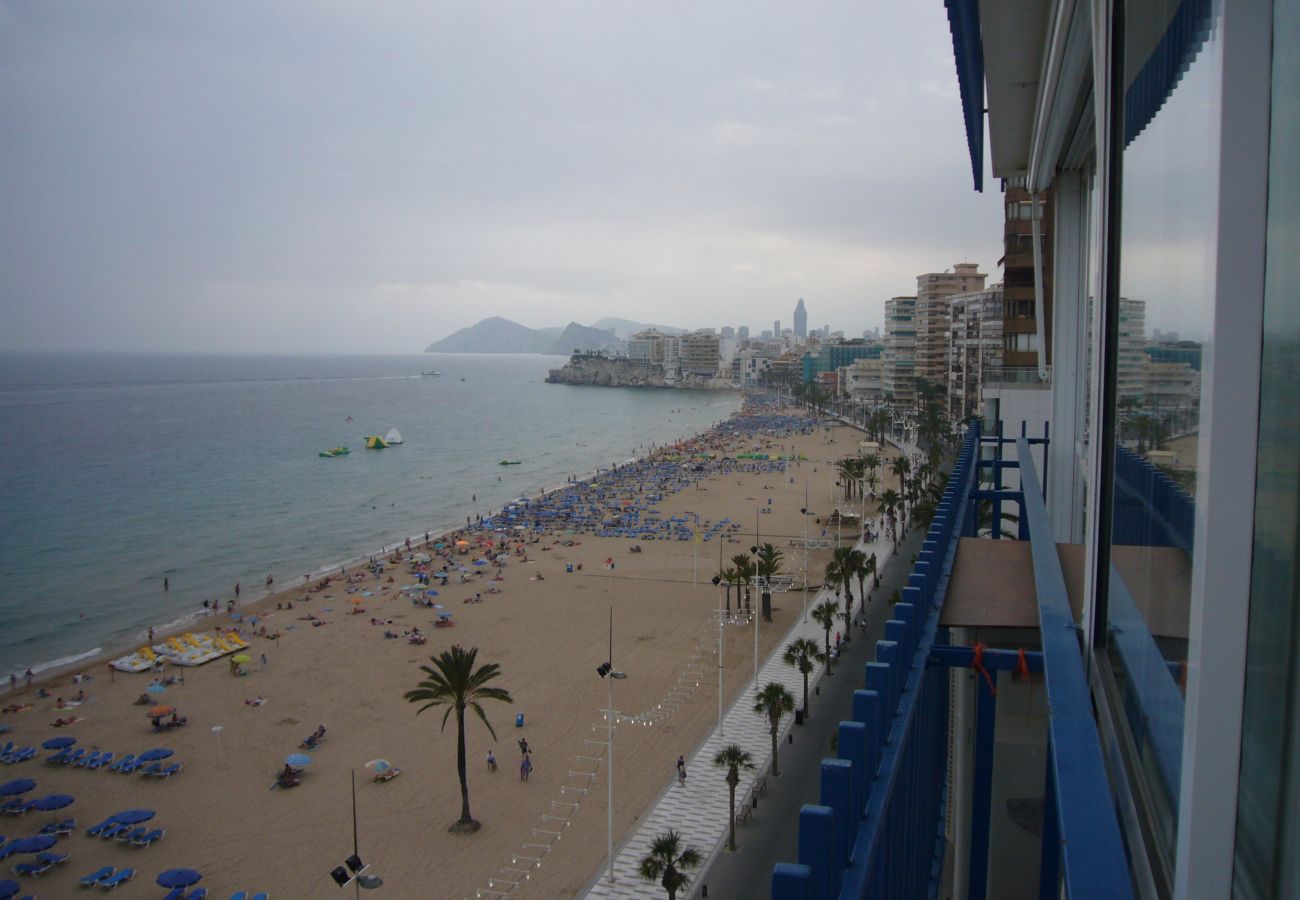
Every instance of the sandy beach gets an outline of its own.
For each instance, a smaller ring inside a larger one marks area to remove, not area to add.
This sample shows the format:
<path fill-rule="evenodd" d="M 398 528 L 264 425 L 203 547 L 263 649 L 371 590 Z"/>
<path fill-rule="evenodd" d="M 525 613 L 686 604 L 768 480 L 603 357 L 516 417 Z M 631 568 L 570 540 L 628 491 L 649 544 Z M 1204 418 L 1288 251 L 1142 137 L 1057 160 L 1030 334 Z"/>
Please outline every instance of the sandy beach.
<path fill-rule="evenodd" d="M 700 743 L 717 716 L 715 572 L 758 539 L 783 549 L 786 572 L 802 583 L 803 554 L 789 543 L 801 535 L 807 485 L 810 537 L 817 537 L 834 505 L 834 460 L 855 452 L 861 434 L 838 426 L 778 437 L 715 439 L 719 455 L 747 450 L 807 456 L 786 471 L 683 472 L 683 487 L 652 503 L 645 494 L 627 497 L 662 516 L 737 523 L 706 542 L 599 537 L 554 525 L 526 547 L 527 563 L 508 546 L 505 567 L 471 567 L 466 584 L 455 573 L 438 597 L 455 626 L 434 627 L 437 610 L 415 605 L 400 588 L 414 581 L 404 564 L 347 589 L 341 578 L 315 593 L 298 584 L 249 606 L 203 619 L 191 631 L 236 628 L 251 642 L 247 676 L 235 677 L 225 659 L 196 668 L 166 670 L 185 679 L 152 699 L 176 707 L 188 725 L 155 735 L 143 706 L 133 705 L 153 676 L 114 672 L 101 661 L 84 669 L 93 679 L 75 685 L 67 674 L 3 699 L 34 707 L 0 717 L 18 747 L 69 734 L 83 747 L 123 754 L 169 746 L 184 769 L 168 780 L 48 765 L 37 759 L 0 768 L 0 781 L 29 776 L 39 785 L 27 797 L 72 793 L 77 802 L 61 812 L 0 818 L 0 835 L 31 835 L 48 821 L 75 816 L 79 827 L 56 848 L 73 859 L 28 886 L 42 896 L 72 896 L 78 877 L 105 865 L 135 867 L 138 876 L 116 892 L 129 898 L 160 895 L 152 880 L 165 868 L 188 867 L 201 871 L 212 898 L 261 889 L 283 898 L 334 895 L 329 872 L 353 852 L 350 777 L 355 770 L 360 854 L 392 897 L 472 898 L 505 868 L 531 869 L 518 860 L 538 828 L 564 835 L 511 897 L 572 897 L 591 879 L 605 858 L 606 802 L 604 767 L 584 794 L 560 786 L 587 783 L 568 774 L 594 768 L 578 758 L 600 756 L 606 688 L 595 669 L 608 655 L 610 608 L 614 617 L 614 663 L 629 676 L 614 685 L 615 707 L 629 714 L 657 713 L 655 725 L 621 727 L 617 740 L 616 828 L 620 837 L 675 776 L 674 761 Z M 479 648 L 479 662 L 496 662 L 513 701 L 484 706 L 498 740 L 471 714 L 466 726 L 470 805 L 483 830 L 468 836 L 447 833 L 460 808 L 454 717 L 441 732 L 442 710 L 420 713 L 402 697 L 423 677 L 418 667 L 453 644 Z M 142 807 L 158 811 L 151 825 L 167 829 L 165 839 L 143 850 L 86 836 L 83 829 L 117 811 Z M 753 673 L 753 628 L 726 628 L 726 691 L 728 704 Z M 296 788 L 271 790 L 277 773 L 305 736 L 322 724 L 329 730 Z M 797 590 L 773 596 L 774 622 L 759 625 L 760 657 L 766 656 L 800 613 L 803 595 Z M 362 765 L 379 757 L 401 768 L 401 776 L 378 784 Z M 527 738 L 534 767 L 528 782 L 520 779 L 518 739 Z M 818 585 L 829 550 L 808 553 L 809 581 Z M 672 715 L 664 716 L 664 699 L 700 686 Z M 707 656 L 707 676 L 695 679 L 686 666 Z M 88 699 L 73 709 L 55 707 L 81 690 Z M 428 643 L 413 646 L 407 633 L 418 626 Z M 81 720 L 59 729 L 49 723 L 74 714 Z M 487 750 L 496 753 L 499 771 L 487 771 Z"/>

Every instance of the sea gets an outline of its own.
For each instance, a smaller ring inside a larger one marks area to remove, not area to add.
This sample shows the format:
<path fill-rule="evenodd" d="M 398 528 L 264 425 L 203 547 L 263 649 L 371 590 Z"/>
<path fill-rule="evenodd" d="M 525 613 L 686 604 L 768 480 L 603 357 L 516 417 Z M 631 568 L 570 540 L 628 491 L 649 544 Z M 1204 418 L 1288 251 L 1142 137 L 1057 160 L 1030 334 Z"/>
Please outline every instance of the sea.
<path fill-rule="evenodd" d="M 268 574 L 278 589 L 364 558 L 405 539 L 464 525 L 466 519 L 629 459 L 725 420 L 741 403 L 737 393 L 549 385 L 543 380 L 564 356 L 459 354 L 250 356 L 0 353 L 0 674 L 74 666 L 80 659 L 142 642 L 149 627 L 175 627 L 203 613 L 203 600 L 227 601 L 240 583 L 242 603 L 264 595 Z M 384 450 L 365 450 L 364 437 L 399 430 L 404 443 Z M 321 458 L 319 452 L 339 445 L 351 448 L 348 456 Z"/>

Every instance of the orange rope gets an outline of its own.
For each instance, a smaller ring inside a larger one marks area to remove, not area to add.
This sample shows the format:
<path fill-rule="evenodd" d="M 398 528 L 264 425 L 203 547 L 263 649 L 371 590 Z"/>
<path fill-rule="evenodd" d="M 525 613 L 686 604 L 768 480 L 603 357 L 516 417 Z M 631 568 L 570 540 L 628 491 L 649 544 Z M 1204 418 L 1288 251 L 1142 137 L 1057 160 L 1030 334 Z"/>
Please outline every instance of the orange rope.
<path fill-rule="evenodd" d="M 983 653 L 986 646 L 982 643 L 976 643 L 973 648 L 973 655 L 971 667 L 975 669 L 982 674 L 989 688 L 991 694 L 996 696 L 997 692 L 996 685 L 990 674 L 983 664 Z"/>

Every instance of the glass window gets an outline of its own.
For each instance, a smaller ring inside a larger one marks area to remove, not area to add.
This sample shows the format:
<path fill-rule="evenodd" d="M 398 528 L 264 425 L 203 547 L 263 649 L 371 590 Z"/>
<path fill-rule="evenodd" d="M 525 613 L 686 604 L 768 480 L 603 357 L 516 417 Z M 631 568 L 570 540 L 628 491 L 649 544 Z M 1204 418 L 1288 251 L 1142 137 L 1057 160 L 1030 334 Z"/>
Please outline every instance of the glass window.
<path fill-rule="evenodd" d="M 1199 392 L 1175 397 L 1148 388 L 1146 358 L 1149 330 L 1175 331 L 1194 343 L 1206 340 L 1214 296 L 1217 206 L 1220 59 L 1210 0 L 1135 0 L 1126 5 L 1124 140 L 1117 342 L 1107 348 L 1116 358 L 1117 379 L 1110 412 L 1116 423 L 1113 511 L 1110 539 L 1106 645 L 1136 796 L 1151 841 L 1156 878 L 1170 885 L 1178 817 L 1191 576 L 1194 555 L 1206 551 L 1193 543 L 1194 506 L 1196 502 Z"/>
<path fill-rule="evenodd" d="M 1300 304 L 1296 289 L 1300 272 L 1300 56 L 1295 41 L 1274 41 L 1272 78 L 1267 250 L 1252 571 L 1233 891 L 1240 898 L 1300 896 L 1300 752 L 1300 663 L 1300 602 L 1297 537 L 1300 532 L 1300 468 L 1296 463 L 1300 442 Z M 1300 34 L 1300 8 L 1295 4 L 1277 3 L 1273 33 L 1280 36 Z"/>

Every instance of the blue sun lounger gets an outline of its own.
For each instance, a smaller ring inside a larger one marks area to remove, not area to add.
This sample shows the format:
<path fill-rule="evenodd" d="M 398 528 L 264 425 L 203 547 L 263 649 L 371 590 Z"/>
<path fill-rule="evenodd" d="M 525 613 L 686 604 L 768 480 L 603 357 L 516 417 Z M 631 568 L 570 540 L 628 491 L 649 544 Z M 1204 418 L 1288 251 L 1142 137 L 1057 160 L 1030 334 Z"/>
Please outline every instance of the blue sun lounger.
<path fill-rule="evenodd" d="M 52 823 L 48 824 L 40 829 L 39 834 L 44 835 L 64 836 L 72 833 L 76 824 L 75 819 L 68 819 L 61 822 Z"/>
<path fill-rule="evenodd" d="M 155 828 L 154 830 L 129 841 L 130 845 L 141 848 L 149 846 L 153 843 L 161 839 L 165 836 L 165 829 L 161 828 Z"/>
<path fill-rule="evenodd" d="M 141 777 L 146 777 L 159 774 L 163 770 L 163 765 L 159 762 L 155 762 L 140 772 Z"/>
<path fill-rule="evenodd" d="M 79 883 L 83 886 L 90 886 L 95 885 L 106 879 L 114 873 L 114 867 L 110 866 L 105 866 L 93 872 L 80 878 Z"/>
<path fill-rule="evenodd" d="M 174 763 L 154 773 L 155 776 L 164 779 L 168 778 L 175 774 L 178 774 L 182 769 L 182 763 Z"/>
<path fill-rule="evenodd" d="M 127 843 L 142 837 L 149 831 L 145 826 L 139 826 L 133 830 L 125 829 L 114 836 L 114 839 L 120 842 Z"/>
<path fill-rule="evenodd" d="M 31 877 L 38 877 L 44 874 L 54 867 L 54 863 L 38 861 L 29 863 L 19 863 L 14 868 L 14 872 L 20 876 Z"/>
<path fill-rule="evenodd" d="M 107 751 L 102 754 L 99 759 L 87 765 L 87 769 L 98 769 L 111 763 L 115 755 L 112 751 Z"/>
<path fill-rule="evenodd" d="M 89 756 L 85 756 L 73 762 L 74 767 L 86 768 L 97 763 L 101 755 L 100 751 L 92 751 Z"/>
<path fill-rule="evenodd" d="M 102 839 L 107 840 L 113 839 L 124 831 L 128 830 L 130 826 L 122 823 L 114 822 L 102 830 L 99 835 Z"/>
<path fill-rule="evenodd" d="M 126 767 L 132 765 L 135 760 L 135 754 L 128 754 L 108 767 L 110 771 L 120 772 L 126 770 Z"/>
<path fill-rule="evenodd" d="M 121 884 L 129 880 L 134 876 L 135 872 L 133 868 L 127 867 L 117 872 L 98 882 L 98 886 L 107 891 L 111 891 Z"/>
<path fill-rule="evenodd" d="M 115 823 L 115 817 L 110 817 L 101 822 L 86 829 L 86 835 L 93 837 L 99 836 L 103 831 Z"/>

